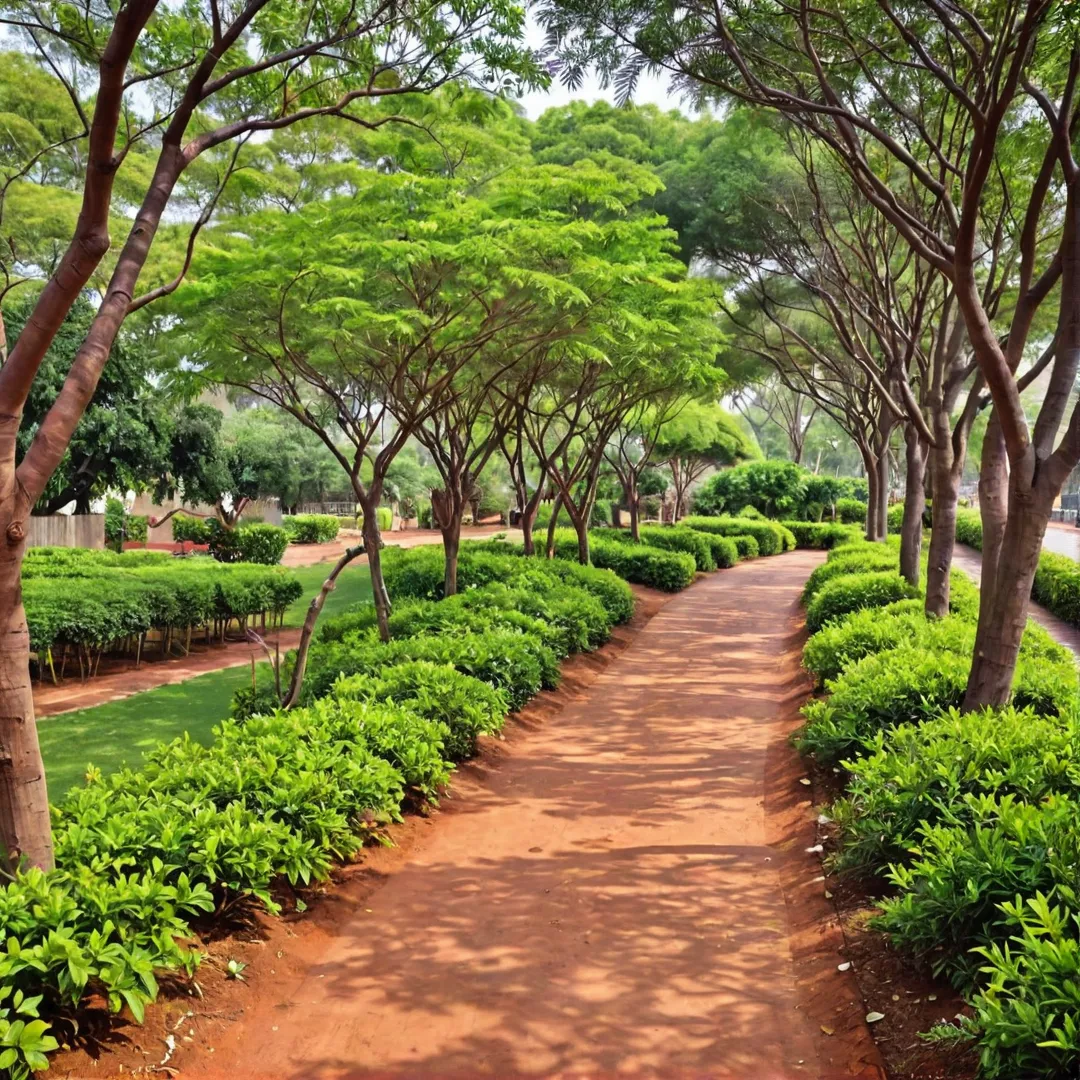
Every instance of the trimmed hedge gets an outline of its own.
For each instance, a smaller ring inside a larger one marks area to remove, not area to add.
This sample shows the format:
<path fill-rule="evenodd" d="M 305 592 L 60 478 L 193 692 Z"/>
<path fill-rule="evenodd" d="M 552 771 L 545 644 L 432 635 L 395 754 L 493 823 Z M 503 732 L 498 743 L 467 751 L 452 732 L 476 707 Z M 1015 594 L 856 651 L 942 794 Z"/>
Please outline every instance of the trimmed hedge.
<path fill-rule="evenodd" d="M 846 524 L 860 525 L 865 523 L 869 504 L 863 501 L 851 498 L 839 498 L 835 504 L 835 512 L 841 523 Z"/>
<path fill-rule="evenodd" d="M 283 528 L 266 524 L 242 525 L 232 529 L 227 529 L 214 522 L 211 527 L 212 532 L 209 544 L 210 554 L 219 561 L 227 563 L 241 562 L 274 565 L 279 563 L 289 543 L 288 534 Z"/>
<path fill-rule="evenodd" d="M 340 519 L 336 516 L 320 514 L 302 514 L 304 515 L 283 516 L 282 525 L 291 543 L 308 544 L 327 543 L 336 539 L 341 525 Z"/>
<path fill-rule="evenodd" d="M 151 630 L 181 629 L 245 619 L 264 614 L 277 617 L 302 594 L 302 586 L 294 574 L 280 568 L 246 564 L 223 565 L 207 558 L 176 559 L 164 552 L 131 552 L 120 554 L 74 549 L 31 548 L 23 563 L 23 596 L 32 649 L 43 655 L 60 644 L 102 651 Z"/>
<path fill-rule="evenodd" d="M 687 528 L 676 526 L 644 526 L 639 529 L 641 543 L 651 547 L 672 551 L 689 553 L 694 559 L 697 570 L 703 572 L 717 570 L 717 563 L 706 535 Z M 622 542 L 634 543 L 629 531 L 613 530 L 599 534 L 605 540 L 610 539 Z"/>
<path fill-rule="evenodd" d="M 806 623 L 812 633 L 819 630 L 829 622 L 850 613 L 864 608 L 881 607 L 896 601 L 918 596 L 918 590 L 904 579 L 895 571 L 849 573 L 826 582 L 818 590 L 808 604 L 806 611 Z"/>
<path fill-rule="evenodd" d="M 794 548 L 796 543 L 794 535 L 778 522 L 766 521 L 756 521 L 747 518 L 733 517 L 719 517 L 689 516 L 681 520 L 681 525 L 695 530 L 723 536 L 734 537 L 748 535 L 753 537 L 757 543 L 761 555 L 774 555 Z"/>
<path fill-rule="evenodd" d="M 760 553 L 760 549 L 757 541 L 754 536 L 746 535 L 737 535 L 729 537 L 717 537 L 716 539 L 734 544 L 737 559 L 757 558 Z"/>
<path fill-rule="evenodd" d="M 209 544 L 213 536 L 214 529 L 209 520 L 190 515 L 177 513 L 171 520 L 171 532 L 174 542 L 189 542 L 197 544 Z"/>
<path fill-rule="evenodd" d="M 829 550 L 840 544 L 847 543 L 858 538 L 861 530 L 841 524 L 784 520 L 781 524 L 795 536 L 797 548 L 805 549 Z"/>

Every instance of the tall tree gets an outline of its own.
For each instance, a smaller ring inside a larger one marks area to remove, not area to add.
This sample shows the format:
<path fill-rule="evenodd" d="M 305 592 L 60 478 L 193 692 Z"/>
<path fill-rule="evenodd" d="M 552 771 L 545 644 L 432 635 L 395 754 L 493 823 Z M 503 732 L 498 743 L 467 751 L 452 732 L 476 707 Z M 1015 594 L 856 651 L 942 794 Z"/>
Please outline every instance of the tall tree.
<path fill-rule="evenodd" d="M 23 332 L 0 371 L 0 525 L 6 541 L 0 565 L 0 706 L 0 740 L 7 765 L 0 773 L 0 834 L 10 862 L 51 867 L 52 852 L 47 791 L 36 732 L 29 676 L 29 642 L 21 597 L 20 572 L 26 537 L 25 519 L 45 491 L 95 390 L 121 326 L 130 313 L 175 289 L 187 268 L 188 257 L 140 296 L 140 281 L 156 235 L 175 193 L 184 198 L 186 176 L 198 177 L 194 163 L 205 156 L 220 158 L 227 179 L 240 141 L 322 116 L 369 123 L 350 111 L 356 102 L 428 89 L 454 78 L 481 78 L 498 88 L 513 72 L 540 79 L 532 57 L 515 46 L 524 15 L 516 5 L 492 0 L 459 11 L 443 6 L 417 10 L 341 0 L 229 0 L 196 0 L 179 11 L 156 0 L 135 0 L 115 6 L 17 0 L 0 5 L 0 23 L 59 83 L 71 102 L 75 123 L 51 138 L 52 149 L 80 142 L 79 212 L 71 236 L 54 266 L 41 269 L 46 279 Z M 49 346 L 110 248 L 110 217 L 128 179 L 127 199 L 135 209 L 88 332 L 72 357 L 65 381 L 21 460 L 17 456 L 20 418 Z M 219 182 L 191 225 L 188 254 L 222 187 Z M 142 158 L 145 168 L 125 175 L 124 163 Z M 44 155 L 31 150 L 30 170 Z"/>

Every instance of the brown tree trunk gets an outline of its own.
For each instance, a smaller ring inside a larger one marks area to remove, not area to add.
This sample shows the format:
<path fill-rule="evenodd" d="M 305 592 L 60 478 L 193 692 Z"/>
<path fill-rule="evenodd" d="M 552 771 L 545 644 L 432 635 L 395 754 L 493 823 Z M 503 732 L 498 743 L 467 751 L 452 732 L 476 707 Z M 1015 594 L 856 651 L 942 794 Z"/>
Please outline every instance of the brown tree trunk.
<path fill-rule="evenodd" d="M 982 558 L 979 619 L 974 653 L 979 654 L 983 635 L 993 623 L 999 558 L 1003 543 L 1008 513 L 1009 487 L 1007 458 L 1004 438 L 994 409 L 991 413 L 983 441 L 979 485 L 979 498 L 982 529 Z"/>
<path fill-rule="evenodd" d="M 444 597 L 454 596 L 457 592 L 457 585 L 461 524 L 461 515 L 458 514 L 449 526 L 441 529 L 445 559 L 444 578 Z"/>
<path fill-rule="evenodd" d="M 866 474 L 868 489 L 867 514 L 864 535 L 866 540 L 872 542 L 876 540 L 878 531 L 877 520 L 879 501 L 877 495 L 879 476 L 876 459 L 867 451 L 863 449 L 864 470 Z"/>
<path fill-rule="evenodd" d="M 364 499 L 357 493 L 363 512 L 362 534 L 367 555 L 380 638 L 383 642 L 390 640 L 389 619 L 391 605 L 384 581 L 381 564 L 382 541 L 377 519 L 378 497 L 369 494 Z"/>
<path fill-rule="evenodd" d="M 1007 704 L 1010 698 L 1017 657 L 1026 622 L 1031 590 L 1055 493 L 1048 490 L 1020 490 L 1020 483 L 1013 479 L 1008 489 L 1009 509 L 1005 528 L 998 546 L 989 618 L 981 608 L 975 649 L 963 707 L 965 711 Z"/>
<path fill-rule="evenodd" d="M 640 541 L 640 498 L 635 477 L 631 477 L 627 489 L 627 501 L 630 520 L 630 530 L 632 539 L 636 542 Z"/>
<path fill-rule="evenodd" d="M 953 467 L 951 447 L 946 437 L 942 449 L 935 448 L 931 453 L 932 495 L 932 522 L 929 548 L 925 608 L 926 615 L 933 618 L 943 618 L 949 613 L 950 595 L 950 575 L 955 545 L 955 536 L 959 483 L 959 476 Z M 940 440 L 936 424 L 935 435 Z M 947 429 L 948 423 L 947 416 L 944 423 Z"/>
<path fill-rule="evenodd" d="M 888 530 L 887 521 L 889 490 L 889 456 L 887 439 L 877 456 L 877 494 L 876 531 L 875 540 L 879 542 L 885 542 Z"/>
<path fill-rule="evenodd" d="M 557 526 L 557 521 L 562 505 L 562 499 L 561 495 L 557 495 L 554 502 L 551 516 L 548 527 L 545 552 L 548 559 L 554 558 L 555 540 L 555 533 Z"/>
<path fill-rule="evenodd" d="M 913 424 L 908 424 L 905 431 L 906 453 L 906 467 L 904 511 L 901 529 L 900 564 L 901 575 L 913 586 L 918 587 L 921 576 L 922 520 L 925 507 L 924 481 L 926 465 L 926 445 L 922 442 Z"/>
<path fill-rule="evenodd" d="M 21 864 L 49 869 L 54 865 L 46 778 L 38 742 L 29 665 L 30 642 L 21 593 L 21 568 L 24 546 L 22 522 L 8 519 L 6 534 L 0 540 L 4 549 L 0 556 L 0 607 L 5 619 L 0 647 L 0 833 L 7 854 L 8 866 L 11 871 Z M 15 499 L 4 499 L 5 506 L 11 506 Z"/>

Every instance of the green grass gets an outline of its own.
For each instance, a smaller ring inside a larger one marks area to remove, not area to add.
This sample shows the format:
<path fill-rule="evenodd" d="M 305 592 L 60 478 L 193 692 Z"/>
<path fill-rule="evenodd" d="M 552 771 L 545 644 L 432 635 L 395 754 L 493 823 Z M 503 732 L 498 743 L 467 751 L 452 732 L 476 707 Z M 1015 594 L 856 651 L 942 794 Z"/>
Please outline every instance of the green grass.
<path fill-rule="evenodd" d="M 336 585 L 327 598 L 321 617 L 333 616 L 355 603 L 372 600 L 370 573 L 366 564 L 347 566 L 338 577 Z M 289 627 L 301 627 L 311 599 L 318 592 L 334 564 L 328 562 L 310 566 L 300 567 L 293 570 L 303 585 L 304 593 L 285 613 L 285 625 Z"/>
<path fill-rule="evenodd" d="M 159 687 L 117 701 L 40 720 L 39 735 L 52 801 L 57 801 L 70 787 L 82 783 L 89 763 L 109 774 L 127 765 L 140 766 L 144 753 L 161 741 L 169 741 L 187 731 L 196 741 L 209 743 L 212 727 L 227 715 L 233 692 L 250 681 L 250 667 L 243 665 L 201 675 L 180 683 Z M 370 576 L 366 564 L 345 568 L 324 606 L 323 617 L 332 615 L 355 603 L 372 599 Z M 333 564 L 325 563 L 295 569 L 304 587 L 304 595 L 287 610 L 284 621 L 288 628 L 301 626 L 311 599 L 320 588 Z"/>

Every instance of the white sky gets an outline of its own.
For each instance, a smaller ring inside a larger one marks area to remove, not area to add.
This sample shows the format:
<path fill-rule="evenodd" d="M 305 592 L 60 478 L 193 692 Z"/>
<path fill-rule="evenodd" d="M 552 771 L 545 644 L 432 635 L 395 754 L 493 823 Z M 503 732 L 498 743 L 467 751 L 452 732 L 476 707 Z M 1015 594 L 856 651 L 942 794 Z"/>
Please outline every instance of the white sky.
<path fill-rule="evenodd" d="M 564 105 L 573 100 L 583 100 L 591 104 L 597 100 L 615 101 L 614 88 L 601 89 L 599 81 L 591 75 L 577 92 L 571 92 L 556 79 L 548 91 L 533 91 L 524 95 L 520 100 L 528 118 L 534 120 L 547 108 Z M 695 111 L 687 104 L 680 103 L 679 97 L 670 91 L 668 76 L 658 76 L 643 72 L 632 100 L 637 104 L 654 104 L 665 110 L 678 108 L 685 113 L 691 114 Z M 530 12 L 526 32 L 526 43 L 537 50 L 543 46 L 544 34 Z"/>

